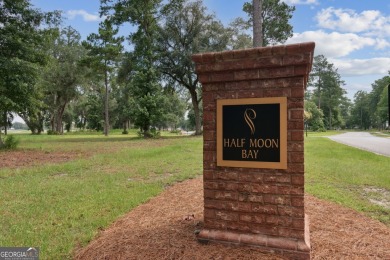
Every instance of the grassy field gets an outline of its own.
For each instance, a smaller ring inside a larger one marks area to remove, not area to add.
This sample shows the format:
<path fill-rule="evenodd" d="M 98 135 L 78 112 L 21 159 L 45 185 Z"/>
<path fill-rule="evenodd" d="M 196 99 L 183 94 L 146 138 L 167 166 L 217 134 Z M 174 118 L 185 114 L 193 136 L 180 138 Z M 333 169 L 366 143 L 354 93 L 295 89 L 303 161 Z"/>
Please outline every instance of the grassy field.
<path fill-rule="evenodd" d="M 132 132 L 128 135 L 121 135 L 119 130 L 106 137 L 96 133 L 70 134 L 62 136 L 34 136 L 23 134 L 17 135 L 21 141 L 19 149 L 38 150 L 50 153 L 61 150 L 65 153 L 74 153 L 83 155 L 78 159 L 58 164 L 46 164 L 18 169 L 0 169 L 0 246 L 40 246 L 42 259 L 71 259 L 73 250 L 87 244 L 99 231 L 136 206 L 159 194 L 167 185 L 202 174 L 202 137 L 179 137 L 168 133 L 161 139 L 144 140 L 137 137 L 136 132 Z M 336 143 L 324 137 L 338 132 L 312 133 L 305 139 L 306 191 L 318 197 L 336 202 L 363 212 L 390 225 L 390 210 L 371 202 L 387 200 L 382 196 L 390 190 L 390 179 L 389 172 L 390 158 L 376 155 Z"/>
<path fill-rule="evenodd" d="M 365 213 L 385 223 L 390 226 L 390 209 L 377 204 L 386 203 L 388 208 L 390 205 L 390 158 L 364 151 L 334 142 L 324 136 L 335 134 L 338 132 L 327 132 L 325 133 L 309 133 L 309 135 L 305 140 L 305 153 L 306 191 L 320 198 L 330 200 Z"/>
<path fill-rule="evenodd" d="M 40 246 L 42 259 L 70 259 L 75 248 L 85 245 L 102 229 L 106 227 L 116 219 L 138 205 L 159 194 L 167 185 L 202 174 L 202 137 L 168 137 L 157 140 L 141 140 L 134 136 L 113 135 L 105 138 L 99 135 L 34 136 L 28 135 L 20 135 L 21 149 L 37 149 L 49 152 L 61 150 L 71 153 L 82 153 L 88 150 L 94 154 L 89 157 L 60 164 L 45 165 L 20 169 L 0 169 L 0 246 Z"/>

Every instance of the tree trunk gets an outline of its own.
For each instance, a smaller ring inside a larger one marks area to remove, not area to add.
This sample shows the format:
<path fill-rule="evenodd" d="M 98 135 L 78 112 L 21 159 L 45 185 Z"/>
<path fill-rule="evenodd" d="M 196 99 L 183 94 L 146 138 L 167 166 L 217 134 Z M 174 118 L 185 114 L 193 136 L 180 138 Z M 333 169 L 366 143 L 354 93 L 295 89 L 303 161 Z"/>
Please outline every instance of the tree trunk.
<path fill-rule="evenodd" d="M 7 117 L 7 113 L 5 110 L 4 115 L 4 134 L 7 135 L 7 130 L 8 122 Z"/>
<path fill-rule="evenodd" d="M 55 125 L 56 129 L 55 129 L 57 133 L 62 134 L 63 134 L 63 126 L 62 122 L 63 114 L 65 110 L 67 103 L 64 104 L 58 108 L 57 113 L 57 115 Z"/>
<path fill-rule="evenodd" d="M 262 11 L 263 0 L 252 0 L 253 8 L 253 47 L 262 47 L 263 45 L 262 25 L 262 19 L 261 15 Z"/>
<path fill-rule="evenodd" d="M 108 79 L 107 70 L 105 73 L 105 116 L 104 131 L 104 135 L 107 136 L 108 136 L 109 130 L 109 98 L 108 83 Z"/>
<path fill-rule="evenodd" d="M 0 147 L 1 149 L 4 145 L 4 144 L 1 134 L 2 136 L 1 131 L 1 126 L 0 129 Z"/>
<path fill-rule="evenodd" d="M 195 135 L 200 135 L 201 133 L 201 121 L 199 107 L 199 102 L 197 97 L 197 93 L 195 89 L 190 89 L 191 99 L 193 105 L 195 118 Z"/>

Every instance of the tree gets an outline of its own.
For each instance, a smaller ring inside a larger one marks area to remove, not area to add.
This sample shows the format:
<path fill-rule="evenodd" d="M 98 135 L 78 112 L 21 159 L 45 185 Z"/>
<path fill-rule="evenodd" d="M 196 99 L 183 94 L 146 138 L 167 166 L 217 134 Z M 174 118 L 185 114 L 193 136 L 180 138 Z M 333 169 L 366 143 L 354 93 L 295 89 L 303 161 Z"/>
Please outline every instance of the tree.
<path fill-rule="evenodd" d="M 371 118 L 369 108 L 370 98 L 368 93 L 360 90 L 354 96 L 354 106 L 351 112 L 351 119 L 352 123 L 356 126 L 359 126 L 360 129 L 362 129 L 366 130 L 370 128 L 371 124 Z"/>
<path fill-rule="evenodd" d="M 386 124 L 386 120 L 390 125 L 390 122 L 388 122 L 390 110 L 389 112 L 389 97 L 388 93 L 389 89 L 389 85 L 383 89 L 383 90 L 378 103 L 377 110 L 378 115 L 380 122 L 382 125 L 382 129 L 384 129 Z"/>
<path fill-rule="evenodd" d="M 179 123 L 183 120 L 186 108 L 186 101 L 178 95 L 178 94 L 172 86 L 165 86 L 163 93 L 163 102 L 160 104 L 162 108 L 163 112 L 161 117 L 157 119 L 154 123 L 159 129 L 170 128 L 175 131 L 179 125 Z"/>
<path fill-rule="evenodd" d="M 52 15 L 48 13 L 43 13 L 38 10 L 32 8 L 31 4 L 26 0 L 1 0 L 0 3 L 0 98 L 0 110 L 1 120 L 4 121 L 4 114 L 9 114 L 9 112 L 22 110 L 29 107 L 33 107 L 35 102 L 35 86 L 38 76 L 39 67 L 45 63 L 46 57 L 44 52 L 41 47 L 44 41 L 45 31 L 43 26 L 46 22 L 50 22 Z M 0 136 L 0 145 L 2 144 L 2 140 Z"/>
<path fill-rule="evenodd" d="M 83 41 L 83 45 L 88 51 L 87 57 L 85 61 L 92 69 L 95 75 L 100 74 L 104 80 L 105 91 L 104 106 L 104 135 L 108 137 L 109 127 L 109 99 L 110 79 L 111 73 L 115 70 L 118 58 L 122 52 L 123 46 L 122 47 L 123 37 L 115 37 L 119 30 L 118 28 L 114 29 L 111 19 L 106 18 L 99 26 L 99 33 L 97 34 L 93 33 L 88 36 L 87 41 Z"/>
<path fill-rule="evenodd" d="M 305 105 L 304 103 L 305 109 L 305 116 L 306 114 L 305 122 L 309 128 L 313 131 L 325 131 L 324 120 L 323 121 L 324 115 L 322 111 L 322 110 L 317 108 L 316 104 L 314 102 L 305 100 Z"/>
<path fill-rule="evenodd" d="M 131 33 L 128 38 L 134 47 L 133 64 L 134 70 L 132 74 L 132 87 L 131 94 L 133 95 L 135 104 L 133 113 L 135 125 L 139 126 L 144 137 L 151 137 L 150 130 L 152 122 L 162 114 L 159 105 L 162 101 L 162 88 L 159 82 L 159 72 L 156 68 L 156 43 L 158 28 L 158 19 L 157 14 L 160 6 L 161 0 L 102 0 L 101 3 L 101 13 L 105 15 L 110 15 L 114 22 L 118 25 L 128 22 L 137 28 L 135 33 Z"/>
<path fill-rule="evenodd" d="M 49 111 L 51 131 L 58 133 L 63 133 L 63 115 L 69 102 L 77 98 L 81 91 L 85 73 L 83 69 L 80 65 L 80 62 L 83 58 L 85 54 L 85 50 L 80 43 L 80 34 L 70 26 L 63 29 L 59 37 L 55 39 L 52 48 L 52 57 L 45 69 L 42 81 L 42 83 L 45 89 L 45 101 Z"/>
<path fill-rule="evenodd" d="M 341 115 L 341 110 L 340 105 L 344 102 L 346 91 L 342 87 L 344 84 L 336 68 L 330 63 L 327 60 L 323 55 L 319 55 L 314 58 L 313 68 L 309 78 L 308 87 L 314 88 L 311 101 L 315 102 L 319 108 L 324 112 L 324 118 L 326 127 L 330 129 L 343 126 L 345 123 Z"/>
<path fill-rule="evenodd" d="M 247 28 L 248 29 L 253 25 L 254 34 L 258 38 L 261 34 L 262 40 L 256 39 L 256 46 L 262 46 L 274 45 L 278 43 L 284 43 L 288 38 L 292 36 L 293 28 L 289 23 L 289 21 L 292 17 L 292 13 L 296 10 L 294 6 L 290 6 L 279 0 L 252 0 L 252 3 L 248 2 L 244 3 L 243 9 L 248 15 L 248 20 L 246 20 Z M 261 33 L 259 32 L 259 28 L 261 28 Z M 255 46 L 255 38 L 254 40 L 254 48 Z M 260 12 L 260 17 L 257 16 Z M 262 43 L 261 45 L 257 44 Z"/>
<path fill-rule="evenodd" d="M 225 50 L 229 40 L 229 36 L 226 31 L 221 22 L 216 19 L 214 15 L 208 14 L 206 7 L 203 6 L 202 1 L 195 1 L 175 0 L 166 5 L 163 9 L 162 14 L 162 24 L 158 34 L 158 38 L 159 68 L 167 80 L 172 82 L 178 86 L 178 88 L 183 87 L 188 90 L 193 108 L 197 135 L 201 134 L 201 117 L 199 105 L 201 101 L 200 88 L 199 82 L 191 56 L 196 53 L 212 51 L 220 51 Z"/>
<path fill-rule="evenodd" d="M 370 98 L 369 104 L 368 104 L 373 126 L 378 128 L 382 128 L 383 124 L 385 123 L 386 119 L 383 122 L 383 111 L 380 107 L 379 103 L 382 98 L 384 89 L 390 84 L 390 72 L 389 70 L 389 75 L 385 76 L 382 78 L 375 81 L 372 85 L 372 89 L 370 93 L 368 94 L 370 95 L 369 100 Z"/>
<path fill-rule="evenodd" d="M 253 20 L 253 47 L 259 47 L 263 46 L 263 34 L 262 36 L 263 30 L 263 20 L 261 16 L 263 7 L 263 0 L 252 0 L 253 12 L 253 16 L 252 14 Z"/>

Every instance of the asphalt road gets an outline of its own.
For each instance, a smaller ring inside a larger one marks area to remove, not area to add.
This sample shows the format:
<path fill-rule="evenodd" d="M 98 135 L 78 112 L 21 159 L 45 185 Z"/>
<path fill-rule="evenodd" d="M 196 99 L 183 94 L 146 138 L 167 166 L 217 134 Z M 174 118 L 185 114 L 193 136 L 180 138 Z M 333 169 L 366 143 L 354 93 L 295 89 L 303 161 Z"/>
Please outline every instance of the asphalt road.
<path fill-rule="evenodd" d="M 329 137 L 330 139 L 340 143 L 358 148 L 364 150 L 390 157 L 390 138 L 372 136 L 370 133 L 364 132 L 348 132 L 343 134 L 331 136 Z"/>

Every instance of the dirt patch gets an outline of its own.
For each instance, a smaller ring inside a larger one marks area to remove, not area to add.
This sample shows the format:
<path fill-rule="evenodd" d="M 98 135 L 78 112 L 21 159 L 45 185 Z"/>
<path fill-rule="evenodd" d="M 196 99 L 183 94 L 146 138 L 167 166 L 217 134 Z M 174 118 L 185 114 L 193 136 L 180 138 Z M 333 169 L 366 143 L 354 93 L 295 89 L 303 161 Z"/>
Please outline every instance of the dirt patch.
<path fill-rule="evenodd" d="M 169 188 L 159 196 L 136 208 L 112 224 L 108 229 L 103 231 L 87 246 L 75 252 L 75 259 L 283 259 L 276 255 L 263 253 L 256 249 L 250 248 L 244 248 L 227 247 L 220 245 L 202 245 L 197 242 L 195 234 L 201 227 L 203 216 L 203 189 L 202 180 L 199 178 L 181 183 Z M 306 196 L 306 212 L 310 218 L 310 229 L 313 259 L 390 259 L 390 228 L 379 222 L 354 211 L 329 202 L 323 201 L 311 196 Z"/>
<path fill-rule="evenodd" d="M 84 157 L 87 155 L 84 153 L 60 152 L 52 152 L 36 150 L 13 150 L 11 151 L 4 151 L 0 152 L 0 168 L 17 168 L 31 166 L 46 164 L 57 163 L 61 163 L 69 161 L 75 159 Z"/>
<path fill-rule="evenodd" d="M 390 209 L 390 191 L 386 189 L 382 188 L 374 187 L 366 187 L 362 190 L 364 190 L 364 196 L 373 204 L 383 207 L 387 209 Z"/>

